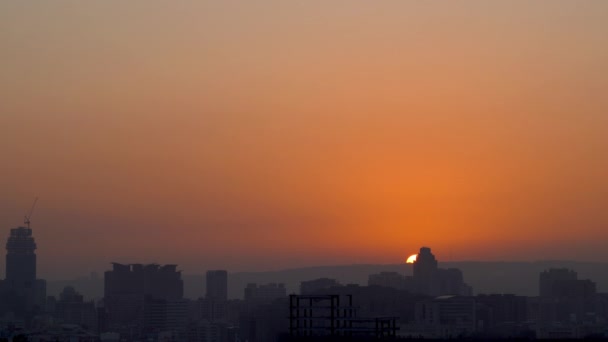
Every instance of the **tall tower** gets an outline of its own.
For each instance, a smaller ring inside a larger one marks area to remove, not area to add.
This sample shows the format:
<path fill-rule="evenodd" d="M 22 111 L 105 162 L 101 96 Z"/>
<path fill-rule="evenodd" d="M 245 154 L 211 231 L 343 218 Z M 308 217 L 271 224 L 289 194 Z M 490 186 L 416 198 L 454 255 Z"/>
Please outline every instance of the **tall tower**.
<path fill-rule="evenodd" d="M 440 294 L 438 277 L 439 275 L 438 263 L 430 248 L 426 247 L 422 247 L 413 266 L 413 278 L 419 293 L 435 296 Z"/>
<path fill-rule="evenodd" d="M 438 267 L 438 263 L 435 257 L 431 252 L 431 249 L 427 247 L 422 247 L 418 255 L 416 260 L 413 265 L 413 272 L 414 278 L 427 280 L 432 277 L 437 273 Z"/>
<path fill-rule="evenodd" d="M 206 298 L 209 299 L 225 301 L 227 300 L 227 270 L 211 270 L 206 272 L 206 286 L 207 284 L 206 293 Z"/>
<path fill-rule="evenodd" d="M 46 282 L 42 279 L 37 279 L 36 270 L 36 256 L 35 251 L 37 247 L 27 220 L 26 221 L 27 227 L 20 227 L 11 229 L 6 245 L 6 275 L 0 291 L 0 301 L 3 301 L 5 305 L 3 309 L 13 313 L 18 317 L 26 319 L 33 317 L 37 312 L 41 312 L 44 308 L 46 300 Z"/>
<path fill-rule="evenodd" d="M 36 256 L 35 251 L 37 247 L 33 236 L 32 231 L 29 227 L 18 227 L 11 230 L 6 246 L 7 251 L 6 258 L 6 281 L 13 286 L 20 287 L 32 287 L 36 280 Z"/>
<path fill-rule="evenodd" d="M 207 316 L 210 321 L 222 321 L 226 319 L 227 313 L 227 270 L 211 270 L 206 272 L 206 306 L 205 310 Z"/>

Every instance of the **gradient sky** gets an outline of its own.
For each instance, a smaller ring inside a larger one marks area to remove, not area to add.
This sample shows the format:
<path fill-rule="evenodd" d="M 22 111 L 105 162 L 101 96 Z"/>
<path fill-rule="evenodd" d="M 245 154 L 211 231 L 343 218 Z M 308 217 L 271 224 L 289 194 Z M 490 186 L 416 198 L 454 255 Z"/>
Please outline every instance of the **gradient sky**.
<path fill-rule="evenodd" d="M 10 228 L 19 225 L 35 196 L 41 197 L 31 223 L 39 246 L 39 275 L 51 278 L 107 269 L 110 261 L 176 263 L 189 274 L 209 269 L 266 270 L 307 265 L 400 262 L 423 245 L 430 246 L 440 260 L 520 260 L 563 259 L 608 261 L 608 49 L 608 1 L 563 0 L 529 1 L 281 1 L 6 1 L 0 2 L 0 226 L 4 240 Z"/>

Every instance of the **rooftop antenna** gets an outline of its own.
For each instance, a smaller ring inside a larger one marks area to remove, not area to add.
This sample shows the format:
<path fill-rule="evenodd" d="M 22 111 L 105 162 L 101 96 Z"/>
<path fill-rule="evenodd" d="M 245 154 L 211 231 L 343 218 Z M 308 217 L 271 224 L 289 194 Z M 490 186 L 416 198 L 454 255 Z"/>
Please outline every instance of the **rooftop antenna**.
<path fill-rule="evenodd" d="M 38 200 L 38 197 L 36 197 L 29 211 L 24 217 L 24 223 L 29 230 L 30 228 L 30 220 L 33 214 L 36 204 Z"/>

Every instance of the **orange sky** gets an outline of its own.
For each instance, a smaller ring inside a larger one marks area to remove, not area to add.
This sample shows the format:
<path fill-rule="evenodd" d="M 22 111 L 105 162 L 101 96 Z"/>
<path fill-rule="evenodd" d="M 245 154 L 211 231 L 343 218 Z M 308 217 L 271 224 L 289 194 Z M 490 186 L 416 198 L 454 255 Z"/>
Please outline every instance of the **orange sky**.
<path fill-rule="evenodd" d="M 0 190 L 0 225 L 5 239 L 9 228 L 18 225 L 34 197 L 41 196 L 33 221 L 42 277 L 107 269 L 109 261 L 177 263 L 190 274 L 211 268 L 274 269 L 304 265 L 399 262 L 423 245 L 431 246 L 440 260 L 488 259 L 493 260 L 571 259 L 608 261 L 608 252 L 601 241 L 608 239 L 608 7 L 607 1 L 473 1 L 451 2 L 385 1 L 128 1 L 52 1 L 24 2 L 12 0 L 0 3 Z"/>

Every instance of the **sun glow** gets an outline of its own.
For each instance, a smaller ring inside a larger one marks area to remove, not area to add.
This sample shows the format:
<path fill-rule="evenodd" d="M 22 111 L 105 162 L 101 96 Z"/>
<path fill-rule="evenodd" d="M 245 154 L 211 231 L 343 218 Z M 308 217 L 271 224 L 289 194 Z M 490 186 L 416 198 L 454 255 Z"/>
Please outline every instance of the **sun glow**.
<path fill-rule="evenodd" d="M 406 263 L 411 264 L 412 264 L 416 261 L 417 257 L 417 254 L 412 254 L 414 255 L 409 256 L 407 259 Z"/>

